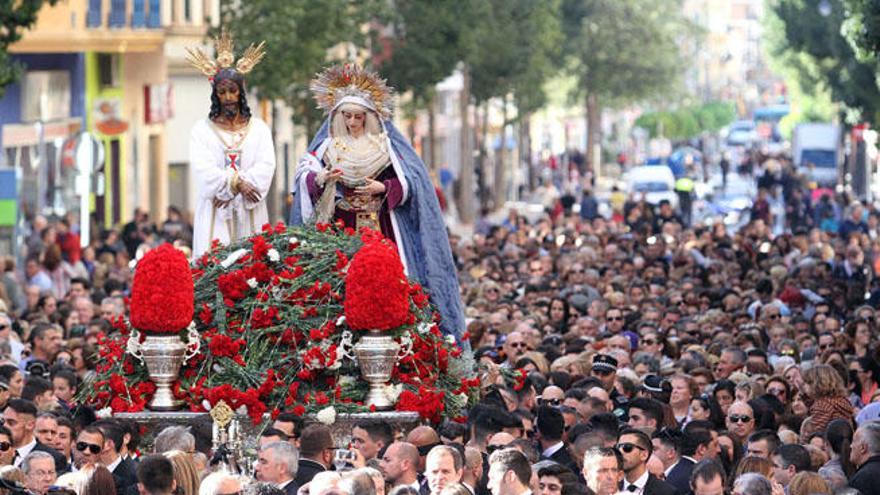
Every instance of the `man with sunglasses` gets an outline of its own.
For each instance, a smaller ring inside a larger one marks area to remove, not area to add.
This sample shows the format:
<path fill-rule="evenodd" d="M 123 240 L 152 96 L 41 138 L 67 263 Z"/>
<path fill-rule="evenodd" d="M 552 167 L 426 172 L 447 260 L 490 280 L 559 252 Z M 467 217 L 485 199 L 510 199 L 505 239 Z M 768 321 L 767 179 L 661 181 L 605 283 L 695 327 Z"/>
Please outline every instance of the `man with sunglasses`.
<path fill-rule="evenodd" d="M 12 465 L 16 452 L 12 445 L 12 434 L 9 429 L 4 426 L 0 426 L 0 466 Z"/>
<path fill-rule="evenodd" d="M 514 369 L 516 368 L 515 364 L 518 359 L 529 350 L 526 337 L 521 331 L 515 330 L 508 334 L 506 339 L 502 347 L 506 357 L 505 363 L 502 363 L 502 367 Z"/>
<path fill-rule="evenodd" d="M 105 439 L 104 435 L 100 428 L 93 426 L 87 426 L 81 430 L 77 437 L 77 441 L 75 445 L 74 454 L 75 467 L 80 470 L 87 466 L 92 466 L 102 461 L 100 455 L 104 447 Z"/>
<path fill-rule="evenodd" d="M 752 408 L 748 403 L 740 401 L 736 401 L 729 407 L 726 422 L 728 431 L 741 443 L 745 443 L 748 438 L 755 430 L 755 423 L 754 412 Z"/>
<path fill-rule="evenodd" d="M 630 428 L 623 431 L 620 436 L 616 447 L 623 458 L 623 468 L 624 472 L 623 491 L 639 495 L 676 495 L 676 489 L 671 485 L 649 473 L 647 467 L 647 463 L 653 451 L 653 446 L 648 435 L 640 430 Z"/>

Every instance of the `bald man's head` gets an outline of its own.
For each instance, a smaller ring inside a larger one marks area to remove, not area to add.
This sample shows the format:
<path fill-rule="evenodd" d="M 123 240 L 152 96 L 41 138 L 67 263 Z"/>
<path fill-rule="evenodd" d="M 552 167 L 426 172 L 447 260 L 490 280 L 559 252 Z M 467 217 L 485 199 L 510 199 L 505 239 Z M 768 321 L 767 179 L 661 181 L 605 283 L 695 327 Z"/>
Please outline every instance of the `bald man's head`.
<path fill-rule="evenodd" d="M 411 431 L 407 436 L 407 442 L 417 447 L 420 447 L 440 443 L 440 438 L 437 432 L 432 428 L 428 426 L 418 426 Z"/>
<path fill-rule="evenodd" d="M 414 467 L 418 466 L 420 458 L 418 450 L 416 446 L 407 442 L 395 442 L 387 449 L 395 455 L 398 459 L 410 461 Z"/>
<path fill-rule="evenodd" d="M 420 457 L 418 465 L 419 472 L 423 472 L 425 468 L 426 455 L 434 446 L 442 444 L 439 434 L 432 428 L 428 426 L 418 426 L 411 431 L 407 436 L 407 443 L 414 445 L 418 450 Z"/>

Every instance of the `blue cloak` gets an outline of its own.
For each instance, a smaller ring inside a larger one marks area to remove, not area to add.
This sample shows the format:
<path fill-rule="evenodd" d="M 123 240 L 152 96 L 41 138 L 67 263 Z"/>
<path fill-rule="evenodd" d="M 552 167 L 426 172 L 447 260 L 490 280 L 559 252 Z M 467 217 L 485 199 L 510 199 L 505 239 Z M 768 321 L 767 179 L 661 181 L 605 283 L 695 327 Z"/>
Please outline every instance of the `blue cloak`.
<path fill-rule="evenodd" d="M 393 210 L 396 217 L 398 242 L 403 246 L 409 277 L 420 283 L 441 315 L 440 327 L 444 334 L 454 336 L 458 342 L 465 329 L 464 316 L 456 267 L 453 260 L 447 231 L 435 190 L 425 165 L 405 137 L 399 132 L 390 120 L 383 123 L 391 145 L 390 152 L 396 154 L 409 187 L 408 198 Z M 309 196 L 302 180 L 295 180 L 292 193 L 293 197 L 289 225 L 303 225 L 308 219 L 303 219 L 301 199 Z M 317 152 L 328 136 L 329 119 L 327 119 L 309 145 L 308 153 Z"/>

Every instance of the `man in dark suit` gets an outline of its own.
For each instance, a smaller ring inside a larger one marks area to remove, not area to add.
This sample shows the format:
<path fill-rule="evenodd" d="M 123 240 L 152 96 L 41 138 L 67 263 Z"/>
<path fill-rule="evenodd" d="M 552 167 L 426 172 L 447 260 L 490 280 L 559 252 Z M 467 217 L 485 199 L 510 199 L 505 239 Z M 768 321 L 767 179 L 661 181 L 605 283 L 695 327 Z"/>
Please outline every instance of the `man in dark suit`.
<path fill-rule="evenodd" d="M 93 425 L 100 429 L 104 436 L 104 443 L 103 448 L 99 456 L 101 461 L 113 475 L 117 494 L 129 494 L 136 493 L 137 480 L 135 463 L 130 459 L 123 458 L 120 452 L 124 444 L 125 430 L 121 425 L 114 420 L 109 418 L 97 421 Z"/>
<path fill-rule="evenodd" d="M 13 461 L 14 466 L 19 467 L 25 456 L 33 451 L 41 451 L 49 454 L 54 458 L 56 474 L 60 475 L 68 471 L 69 467 L 64 455 L 52 448 L 39 442 L 34 435 L 37 413 L 37 409 L 33 402 L 22 399 L 11 399 L 3 413 L 3 421 L 12 434 L 12 443 L 16 451 Z"/>
<path fill-rule="evenodd" d="M 874 421 L 865 423 L 858 428 L 854 434 L 851 446 L 851 452 L 850 459 L 858 469 L 849 480 L 849 486 L 857 489 L 864 495 L 880 495 L 880 483 L 876 483 L 880 476 L 880 423 Z"/>
<path fill-rule="evenodd" d="M 137 468 L 137 473 L 138 485 L 140 493 L 147 493 L 153 495 L 172 495 L 176 490 L 176 482 L 173 476 L 173 463 L 161 454 L 150 455 L 142 459 Z"/>
<path fill-rule="evenodd" d="M 536 425 L 537 436 L 541 452 L 541 460 L 551 460 L 568 468 L 573 472 L 577 472 L 578 468 L 576 463 L 570 454 L 567 447 L 563 441 L 564 427 L 564 418 L 561 412 L 557 409 L 547 405 L 539 407 L 537 416 Z"/>
<path fill-rule="evenodd" d="M 286 441 L 280 441 L 267 444 L 261 447 L 256 465 L 255 475 L 258 480 L 271 483 L 284 491 L 286 495 L 296 495 L 298 488 L 294 480 L 297 474 L 298 462 L 298 452 L 292 444 Z"/>
<path fill-rule="evenodd" d="M 334 461 L 335 447 L 330 429 L 325 425 L 316 423 L 301 430 L 299 439 L 300 453 L 298 467 L 294 483 L 300 487 L 310 482 L 317 473 L 328 470 Z"/>
<path fill-rule="evenodd" d="M 652 441 L 654 454 L 663 463 L 665 474 L 665 481 L 674 486 L 681 495 L 689 492 L 691 474 L 694 464 L 693 460 L 682 456 L 682 434 L 677 430 L 664 428 L 654 433 Z"/>
<path fill-rule="evenodd" d="M 636 495 L 676 495 L 676 489 L 671 485 L 649 473 L 647 469 L 647 462 L 653 451 L 653 445 L 648 435 L 637 429 L 626 429 L 620 435 L 617 446 L 623 458 L 624 478 L 622 488 L 624 492 L 630 492 Z"/>

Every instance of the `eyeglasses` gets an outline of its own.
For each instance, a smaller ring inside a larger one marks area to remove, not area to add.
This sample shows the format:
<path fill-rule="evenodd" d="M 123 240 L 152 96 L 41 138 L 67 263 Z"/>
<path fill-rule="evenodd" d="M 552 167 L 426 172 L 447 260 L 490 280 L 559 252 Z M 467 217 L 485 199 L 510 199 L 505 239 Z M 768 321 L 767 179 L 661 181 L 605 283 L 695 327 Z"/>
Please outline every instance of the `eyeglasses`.
<path fill-rule="evenodd" d="M 614 317 L 606 317 L 606 321 L 622 321 L 625 319 L 621 316 L 618 316 Z"/>
<path fill-rule="evenodd" d="M 635 449 L 644 451 L 648 450 L 643 447 L 633 443 L 620 443 L 615 447 L 619 450 L 625 453 L 631 453 Z"/>
<path fill-rule="evenodd" d="M 509 345 L 514 348 L 526 348 L 528 347 L 527 343 L 523 342 L 509 342 Z"/>
<path fill-rule="evenodd" d="M 507 445 L 487 445 L 487 454 L 491 456 L 491 454 L 498 450 L 501 450 L 507 447 Z"/>
<path fill-rule="evenodd" d="M 4 441 L 0 442 L 0 451 L 4 452 L 8 451 L 11 447 L 12 446 L 10 442 L 9 442 Z"/>
<path fill-rule="evenodd" d="M 76 449 L 81 452 L 83 452 L 87 449 L 93 454 L 97 454 L 101 451 L 102 447 L 100 445 L 83 442 L 76 442 Z"/>
<path fill-rule="evenodd" d="M 0 325 L 0 331 L 4 330 L 10 327 L 9 326 L 8 324 L 2 324 L 4 325 Z"/>
<path fill-rule="evenodd" d="M 765 316 L 767 317 L 765 318 L 772 319 L 778 319 L 782 316 L 779 314 L 770 314 Z"/>
<path fill-rule="evenodd" d="M 743 415 L 744 416 L 736 415 L 732 415 L 728 417 L 728 419 L 731 423 L 749 423 L 752 419 L 751 417 Z"/>
<path fill-rule="evenodd" d="M 658 341 L 653 339 L 645 339 L 641 342 L 645 345 L 654 345 L 658 343 Z"/>
<path fill-rule="evenodd" d="M 427 456 L 430 451 L 435 447 L 443 444 L 438 442 L 439 443 L 434 443 L 421 446 L 417 448 L 418 451 L 420 456 Z"/>
<path fill-rule="evenodd" d="M 48 477 L 55 477 L 57 472 L 53 471 L 52 471 L 37 470 L 26 474 L 30 476 L 34 476 L 39 478 Z"/>
<path fill-rule="evenodd" d="M 538 402 L 543 405 L 549 405 L 555 407 L 556 407 L 562 404 L 563 400 L 564 399 L 560 399 L 556 398 L 558 399 L 542 399 Z"/>
<path fill-rule="evenodd" d="M 820 350 L 825 350 L 832 347 L 832 346 L 833 345 L 825 343 L 827 344 L 820 344 L 819 347 Z"/>

